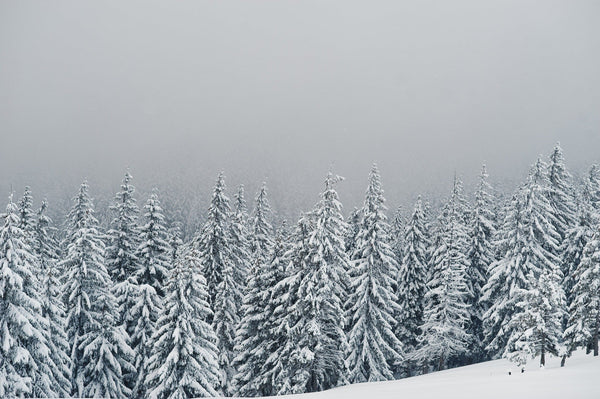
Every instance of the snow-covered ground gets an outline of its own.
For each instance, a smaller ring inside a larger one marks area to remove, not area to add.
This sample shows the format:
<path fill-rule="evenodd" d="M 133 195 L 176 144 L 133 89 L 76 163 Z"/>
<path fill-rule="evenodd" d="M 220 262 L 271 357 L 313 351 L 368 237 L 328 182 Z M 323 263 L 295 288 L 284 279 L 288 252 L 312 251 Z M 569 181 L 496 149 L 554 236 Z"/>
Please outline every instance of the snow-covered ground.
<path fill-rule="evenodd" d="M 536 399 L 600 399 L 600 357 L 587 356 L 582 352 L 577 352 L 568 360 L 564 368 L 560 368 L 560 358 L 548 358 L 545 370 L 538 367 L 539 361 L 531 361 L 523 374 L 516 367 L 506 360 L 497 360 L 390 382 L 370 383 L 351 385 L 319 393 L 280 397 L 299 399 L 352 399 L 356 398 L 375 399 L 426 399 L 430 398 L 491 399 Z M 512 369 L 512 375 L 508 376 L 508 369 Z"/>

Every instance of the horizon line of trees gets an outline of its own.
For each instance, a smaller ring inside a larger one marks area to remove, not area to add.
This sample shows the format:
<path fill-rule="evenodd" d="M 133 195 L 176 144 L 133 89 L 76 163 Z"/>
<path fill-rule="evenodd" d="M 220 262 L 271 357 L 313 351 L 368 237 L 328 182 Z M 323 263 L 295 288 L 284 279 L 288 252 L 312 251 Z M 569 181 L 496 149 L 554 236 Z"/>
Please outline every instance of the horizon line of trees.
<path fill-rule="evenodd" d="M 111 206 L 110 228 L 100 229 L 85 180 L 76 195 L 61 232 L 47 215 L 47 201 L 36 211 L 29 187 L 17 203 L 11 194 L 0 228 L 0 397 L 40 397 L 185 398 L 215 396 L 261 396 L 313 392 L 353 383 L 390 380 L 503 357 L 522 365 L 538 355 L 543 366 L 549 354 L 562 357 L 562 364 L 579 347 L 597 357 L 600 328 L 600 169 L 594 165 L 582 185 L 574 182 L 566 167 L 559 144 L 546 160 L 538 157 L 527 178 L 505 202 L 492 188 L 484 165 L 472 203 L 467 200 L 461 181 L 456 175 L 450 196 L 438 211 L 420 195 L 408 216 L 400 207 L 389 219 L 378 167 L 371 168 L 363 206 L 344 218 L 336 187 L 343 179 L 329 171 L 318 203 L 291 227 L 286 222 L 274 227 L 265 183 L 255 197 L 253 213 L 249 214 L 243 186 L 238 187 L 232 200 L 227 196 L 224 173 L 218 175 L 203 227 L 189 240 L 183 241 L 179 223 L 167 223 L 157 190 L 151 193 L 141 211 L 138 207 L 131 175 L 127 172 Z"/>

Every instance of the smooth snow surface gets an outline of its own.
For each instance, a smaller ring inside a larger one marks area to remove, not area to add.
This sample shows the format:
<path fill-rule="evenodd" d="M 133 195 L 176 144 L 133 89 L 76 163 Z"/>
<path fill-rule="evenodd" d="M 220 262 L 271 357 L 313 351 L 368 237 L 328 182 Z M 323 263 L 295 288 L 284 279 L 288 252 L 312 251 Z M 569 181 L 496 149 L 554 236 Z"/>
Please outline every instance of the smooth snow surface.
<path fill-rule="evenodd" d="M 279 398 L 310 399 L 314 398 L 333 399 L 351 399 L 356 398 L 379 399 L 434 399 L 450 399 L 454 398 L 467 399 L 518 399 L 522 398 L 533 399 L 596 399 L 600 398 L 600 358 L 578 352 L 566 361 L 565 368 L 560 368 L 560 358 L 550 357 L 547 361 L 545 369 L 539 369 L 539 359 L 529 362 L 524 373 L 520 374 L 520 369 L 506 360 L 497 360 L 395 381 L 387 382 L 356 384 L 318 393 L 299 395 L 282 396 Z M 512 375 L 508 375 L 508 369 L 512 369 Z"/>

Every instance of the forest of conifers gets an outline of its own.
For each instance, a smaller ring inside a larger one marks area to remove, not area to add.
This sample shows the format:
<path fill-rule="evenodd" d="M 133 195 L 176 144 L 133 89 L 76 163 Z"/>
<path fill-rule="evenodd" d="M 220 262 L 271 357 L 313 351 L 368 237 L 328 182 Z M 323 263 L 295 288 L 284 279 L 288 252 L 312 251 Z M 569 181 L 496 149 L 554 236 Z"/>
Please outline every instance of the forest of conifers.
<path fill-rule="evenodd" d="M 319 391 L 346 384 L 395 379 L 502 357 L 523 365 L 535 356 L 561 356 L 568 367 L 568 356 L 579 347 L 597 356 L 600 325 L 600 168 L 592 165 L 585 177 L 576 182 L 565 165 L 561 148 L 557 145 L 549 156 L 535 161 L 526 180 L 513 192 L 502 196 L 491 186 L 484 166 L 474 193 L 464 193 L 461 180 L 455 176 L 452 190 L 440 208 L 435 210 L 425 198 L 418 197 L 411 212 L 388 215 L 378 167 L 371 167 L 363 206 L 346 217 L 335 187 L 343 179 L 331 172 L 326 175 L 320 200 L 294 223 L 274 224 L 265 184 L 248 207 L 242 185 L 228 196 L 223 173 L 218 176 L 202 228 L 184 241 L 178 223 L 166 222 L 158 190 L 138 206 L 132 175 L 127 172 L 109 210 L 107 224 L 97 221 L 87 182 L 82 183 L 65 221 L 48 218 L 46 201 L 37 209 L 29 186 L 18 199 L 11 194 L 0 227 L 0 397 L 81 397 L 186 398 L 208 396 L 261 396 Z"/>

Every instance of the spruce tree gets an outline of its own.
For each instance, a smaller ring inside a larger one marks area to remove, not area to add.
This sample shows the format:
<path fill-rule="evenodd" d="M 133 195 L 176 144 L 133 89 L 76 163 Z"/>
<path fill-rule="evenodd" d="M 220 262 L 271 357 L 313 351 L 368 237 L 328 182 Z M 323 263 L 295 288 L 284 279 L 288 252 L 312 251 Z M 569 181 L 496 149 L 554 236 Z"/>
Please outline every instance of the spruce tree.
<path fill-rule="evenodd" d="M 26 185 L 24 193 L 22 197 L 19 201 L 18 206 L 19 226 L 25 233 L 28 237 L 29 240 L 31 240 L 34 234 L 34 232 L 36 221 L 35 213 L 33 209 L 33 199 L 30 187 Z"/>
<path fill-rule="evenodd" d="M 392 368 L 403 360 L 402 345 L 393 332 L 395 325 L 394 315 L 399 311 L 395 294 L 392 289 L 398 270 L 390 244 L 389 229 L 385 212 L 383 192 L 377 167 L 373 165 L 370 175 L 355 249 L 352 255 L 354 265 L 351 275 L 351 293 L 349 299 L 349 307 L 351 327 L 348 337 L 349 345 L 349 354 L 347 359 L 349 370 L 349 381 L 353 383 L 393 379 Z"/>
<path fill-rule="evenodd" d="M 200 235 L 196 238 L 194 243 L 198 250 L 202 267 L 202 272 L 207 281 L 208 297 L 209 304 L 214 313 L 215 309 L 215 304 L 218 288 L 223 279 L 223 272 L 225 268 L 233 269 L 231 264 L 233 261 L 229 232 L 229 220 L 231 211 L 229 203 L 229 199 L 225 194 L 225 185 L 223 173 L 220 173 L 217 179 L 208 211 L 207 218 Z"/>
<path fill-rule="evenodd" d="M 65 331 L 66 325 L 64 304 L 61 299 L 61 291 L 60 274 L 57 267 L 59 256 L 58 244 L 52 235 L 51 220 L 46 214 L 47 201 L 43 200 L 36 219 L 33 251 L 36 255 L 39 262 L 38 279 L 40 286 L 39 290 L 42 316 L 48 320 L 47 340 L 49 353 L 54 371 L 52 377 L 52 388 L 60 398 L 69 396 L 71 391 L 69 347 Z"/>
<path fill-rule="evenodd" d="M 11 195 L 6 213 L 2 216 L 3 226 L 0 230 L 0 343 L 0 397 L 50 397 L 58 394 L 53 388 L 53 373 L 47 338 L 45 332 L 49 327 L 47 320 L 42 314 L 42 308 L 38 294 L 39 284 L 34 273 L 35 268 L 39 267 L 35 256 L 29 244 L 30 236 L 22 229 L 17 207 L 12 201 Z M 60 377 L 60 370 L 56 370 L 57 377 Z"/>
<path fill-rule="evenodd" d="M 235 373 L 233 365 L 236 329 L 239 323 L 239 314 L 238 310 L 239 304 L 238 299 L 242 297 L 238 283 L 235 279 L 234 267 L 232 262 L 226 262 L 222 270 L 222 279 L 217 288 L 217 292 L 214 305 L 215 311 L 214 318 L 212 322 L 212 326 L 215 332 L 217 340 L 218 360 L 218 364 L 221 371 L 220 380 L 220 389 L 224 396 L 230 396 L 234 393 L 233 380 Z"/>
<path fill-rule="evenodd" d="M 427 285 L 427 291 L 425 295 L 424 321 L 421 327 L 423 333 L 419 338 L 420 348 L 412 354 L 412 358 L 425 365 L 432 363 L 439 371 L 449 365 L 457 365 L 463 363 L 463 358 L 467 352 L 472 339 L 469 333 L 470 321 L 469 299 L 473 296 L 468 287 L 466 272 L 469 265 L 467 256 L 468 246 L 468 239 L 461 181 L 455 178 L 453 193 L 450 199 L 443 209 L 439 222 L 438 235 L 431 259 L 432 271 L 431 279 Z"/>
<path fill-rule="evenodd" d="M 167 231 L 164 222 L 164 217 L 157 192 L 155 189 L 148 199 L 144 207 L 145 211 L 145 219 L 146 223 L 141 227 L 141 239 L 140 245 L 137 251 L 137 256 L 139 260 L 139 268 L 136 275 L 137 284 L 141 285 L 146 284 L 150 285 L 157 293 L 161 298 L 164 297 L 164 286 L 170 262 L 171 250 L 168 241 Z"/>
<path fill-rule="evenodd" d="M 567 355 L 578 347 L 591 348 L 595 357 L 599 355 L 600 323 L 600 230 L 596 227 L 593 236 L 585 247 L 581 261 L 574 272 L 573 285 L 571 291 L 572 300 L 569 309 L 569 317 L 564 336 L 567 346 Z"/>
<path fill-rule="evenodd" d="M 207 301 L 208 297 L 206 281 L 200 272 L 201 266 L 198 251 L 192 247 L 182 249 L 174 267 L 170 270 L 164 307 L 162 309 L 153 338 L 153 353 L 149 361 L 149 373 L 146 380 L 148 398 L 160 399 L 183 399 L 187 398 L 216 396 L 219 377 L 216 342 L 216 337 L 212 328 L 207 321 L 212 314 Z"/>
<path fill-rule="evenodd" d="M 571 176 L 567 170 L 564 161 L 562 149 L 558 143 L 550 156 L 550 161 L 548 167 L 549 196 L 550 204 L 554 212 L 554 217 L 552 222 L 559 238 L 559 247 L 555 254 L 557 256 L 562 257 L 562 253 L 560 247 L 567 234 L 568 230 L 575 224 L 576 216 L 575 196 Z M 567 270 L 562 270 L 564 274 Z"/>
<path fill-rule="evenodd" d="M 525 363 L 528 357 L 540 356 L 540 366 L 545 366 L 546 354 L 549 353 L 558 356 L 562 341 L 562 320 L 564 316 L 564 295 L 560 284 L 561 274 L 557 267 L 556 271 L 546 269 L 535 283 L 533 288 L 528 290 L 517 290 L 515 294 L 515 306 L 518 311 L 509 322 L 508 327 L 513 332 L 509 337 L 504 356 L 520 364 Z M 535 281 L 534 277 L 530 276 L 531 280 Z"/>
<path fill-rule="evenodd" d="M 554 213 L 549 198 L 549 184 L 547 178 L 545 165 L 538 159 L 531 172 L 526 183 L 514 197 L 504 222 L 498 244 L 504 251 L 500 260 L 492 263 L 489 280 L 484 289 L 482 300 L 492 304 L 484 315 L 485 341 L 492 357 L 504 354 L 511 334 L 520 333 L 509 326 L 515 325 L 510 323 L 515 314 L 519 313 L 518 304 L 522 302 L 516 294 L 520 290 L 532 290 L 536 279 L 545 271 L 560 274 L 559 260 L 554 254 L 558 247 L 559 236 L 554 227 Z"/>
<path fill-rule="evenodd" d="M 301 262 L 293 268 L 290 278 L 294 283 L 290 288 L 294 291 L 287 294 L 295 300 L 288 309 L 292 314 L 288 316 L 293 320 L 289 346 L 294 348 L 289 357 L 288 362 L 289 393 L 315 392 L 335 387 L 346 382 L 345 352 L 348 348 L 344 331 L 343 306 L 347 296 L 349 260 L 344 247 L 344 239 L 347 228 L 341 212 L 342 207 L 334 186 L 341 179 L 330 172 L 325 181 L 325 189 L 315 210 L 306 217 L 306 223 L 308 239 L 304 258 L 295 257 Z"/>
<path fill-rule="evenodd" d="M 129 338 L 133 333 L 137 321 L 132 312 L 136 303 L 137 291 L 137 285 L 134 278 L 139 266 L 139 262 L 136 252 L 139 245 L 140 234 L 137 220 L 139 209 L 134 198 L 135 188 L 131 183 L 132 177 L 127 171 L 121 185 L 121 189 L 115 196 L 114 203 L 109 207 L 114 216 L 110 224 L 110 228 L 107 233 L 106 263 L 109 274 L 114 284 L 112 291 L 116 298 L 117 314 L 117 323 L 123 327 Z M 126 375 L 125 380 L 128 389 L 134 387 L 136 375 Z"/>
<path fill-rule="evenodd" d="M 246 202 L 244 195 L 244 186 L 240 185 L 235 196 L 234 211 L 232 217 L 230 229 L 230 238 L 232 254 L 234 266 L 234 279 L 237 283 L 239 287 L 239 293 L 242 297 L 236 298 L 236 303 L 241 304 L 243 300 L 243 295 L 251 265 L 249 234 L 249 219 Z"/>
<path fill-rule="evenodd" d="M 488 182 L 488 175 L 484 164 L 481 172 L 479 184 L 475 196 L 475 201 L 469 234 L 469 244 L 467 276 L 467 284 L 471 293 L 469 300 L 471 318 L 470 325 L 470 333 L 472 337 L 470 351 L 472 360 L 481 360 L 483 355 L 483 316 L 487 308 L 488 304 L 481 300 L 483 288 L 488 281 L 488 271 L 495 258 L 496 249 L 494 243 L 496 231 L 496 221 L 493 206 L 492 188 Z"/>
<path fill-rule="evenodd" d="M 65 273 L 64 299 L 67 309 L 67 335 L 70 346 L 71 364 L 72 394 L 77 397 L 108 396 L 117 397 L 127 395 L 131 392 L 124 384 L 123 376 L 134 371 L 131 362 L 132 352 L 126 341 L 126 332 L 114 323 L 116 313 L 114 297 L 110 291 L 111 281 L 104 263 L 104 255 L 105 249 L 94 213 L 92 201 L 88 193 L 88 184 L 84 182 L 74 200 L 74 204 L 68 215 L 68 230 L 66 253 L 61 264 Z"/>
<path fill-rule="evenodd" d="M 421 197 L 419 196 L 415 204 L 414 210 L 406 225 L 404 236 L 403 259 L 399 266 L 398 281 L 398 303 L 401 310 L 397 320 L 396 335 L 403 344 L 407 353 L 415 350 L 418 344 L 417 340 L 421 333 L 420 327 L 423 321 L 424 297 L 426 291 L 428 260 L 427 255 L 430 244 L 426 229 L 426 221 Z"/>
<path fill-rule="evenodd" d="M 265 273 L 266 279 L 274 284 L 269 294 L 264 313 L 265 317 L 263 329 L 270 334 L 260 343 L 264 348 L 260 350 L 268 356 L 259 374 L 265 387 L 271 384 L 270 391 L 274 394 L 283 394 L 291 391 L 288 383 L 288 358 L 287 354 L 293 342 L 290 338 L 290 331 L 289 324 L 292 315 L 289 308 L 295 298 L 290 295 L 293 284 L 289 286 L 287 276 L 292 274 L 294 267 L 290 261 L 291 239 L 286 227 L 285 220 L 278 230 L 274 241 L 273 256 L 268 269 Z"/>
<path fill-rule="evenodd" d="M 269 396 L 272 392 L 272 382 L 264 382 L 262 368 L 268 355 L 262 349 L 269 338 L 270 332 L 266 330 L 267 316 L 264 312 L 268 305 L 270 292 L 277 282 L 269 272 L 269 268 L 272 256 L 273 246 L 271 218 L 271 211 L 267 196 L 266 186 L 264 183 L 256 198 L 256 204 L 254 212 L 251 245 L 251 256 L 252 264 L 241 310 L 241 320 L 236 334 L 234 367 L 237 372 L 234 378 L 234 384 L 237 396 Z"/>

